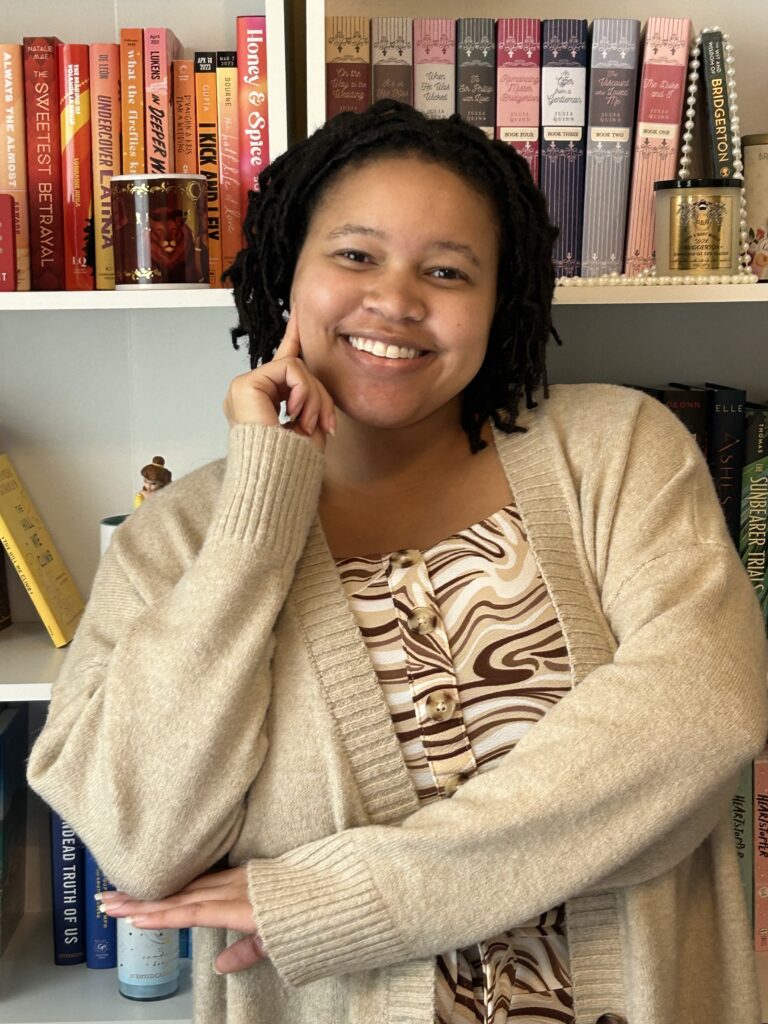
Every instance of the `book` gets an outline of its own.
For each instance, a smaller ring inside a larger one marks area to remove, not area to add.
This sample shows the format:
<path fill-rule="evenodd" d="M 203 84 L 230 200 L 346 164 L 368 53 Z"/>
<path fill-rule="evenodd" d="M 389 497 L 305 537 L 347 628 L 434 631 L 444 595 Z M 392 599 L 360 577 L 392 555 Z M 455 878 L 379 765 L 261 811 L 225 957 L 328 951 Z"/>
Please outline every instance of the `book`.
<path fill-rule="evenodd" d="M 593 277 L 623 272 L 625 231 L 631 165 L 636 93 L 640 51 L 640 22 L 632 19 L 607 18 L 594 20 L 591 32 L 590 87 L 588 108 L 583 229 L 581 263 L 581 277 Z"/>
<path fill-rule="evenodd" d="M 181 44 L 173 32 L 166 28 L 144 28 L 144 89 L 145 111 L 145 157 L 147 173 L 166 174 L 174 172 L 173 118 L 174 120 L 172 61 L 182 56 Z"/>
<path fill-rule="evenodd" d="M 57 44 L 61 121 L 61 147 L 64 232 L 65 281 L 68 290 L 91 290 L 95 287 L 94 262 L 93 193 L 90 110 L 89 51 L 87 44 Z"/>
<path fill-rule="evenodd" d="M 764 749 L 754 762 L 753 769 L 753 869 L 754 889 L 753 912 L 755 950 L 760 952 L 768 950 L 768 749 Z"/>
<path fill-rule="evenodd" d="M 26 871 L 27 794 L 26 779 L 28 713 L 25 705 L 17 708 L 8 707 L 0 711 L 0 956 L 7 946 L 24 912 Z"/>
<path fill-rule="evenodd" d="M 197 140 L 196 135 L 196 115 L 194 69 L 194 60 L 179 59 L 172 62 L 174 98 L 174 165 L 177 173 L 198 174 Z"/>
<path fill-rule="evenodd" d="M 141 28 L 122 28 L 120 34 L 121 104 L 122 148 L 122 174 L 143 174 L 146 170 L 145 136 L 144 82 L 143 32 Z"/>
<path fill-rule="evenodd" d="M 95 284 L 97 289 L 106 290 L 115 288 L 114 241 L 111 196 L 111 178 L 121 172 L 120 96 L 119 92 L 120 56 L 118 43 L 95 43 L 90 46 L 91 139 L 94 198 L 94 232 Z"/>
<path fill-rule="evenodd" d="M 413 105 L 413 36 L 412 19 L 404 17 L 373 17 L 371 21 L 372 85 L 373 101 L 388 98 Z"/>
<path fill-rule="evenodd" d="M 0 193 L 0 292 L 11 292 L 16 291 L 17 278 L 16 245 L 16 204 L 12 195 Z"/>
<path fill-rule="evenodd" d="M 86 962 L 84 853 L 83 844 L 69 824 L 54 811 L 50 810 L 50 833 L 52 880 L 52 912 L 54 963 L 61 966 L 80 964 Z M 95 902 L 92 895 L 87 895 L 91 902 Z"/>
<path fill-rule="evenodd" d="M 550 219 L 560 230 L 553 249 L 553 263 L 557 277 L 580 276 L 581 261 L 586 144 L 587 64 L 588 35 L 586 21 L 575 19 L 547 19 L 542 22 L 541 141 L 539 185 L 547 200 Z"/>
<path fill-rule="evenodd" d="M 657 397 L 669 408 L 694 436 L 705 458 L 707 454 L 707 434 L 708 404 L 706 392 L 691 390 L 684 388 L 668 387 L 659 391 Z"/>
<path fill-rule="evenodd" d="M 218 158 L 222 267 L 222 271 L 227 270 L 233 263 L 243 245 L 241 207 L 241 191 L 239 153 L 238 84 L 236 60 L 238 55 L 233 51 L 217 52 L 216 61 L 216 81 L 219 151 Z"/>
<path fill-rule="evenodd" d="M 753 792 L 753 764 L 747 764 L 740 774 L 738 788 L 732 799 L 731 810 L 733 829 L 746 908 L 751 927 L 754 928 L 754 848 L 753 815 L 752 811 L 754 799 Z"/>
<path fill-rule="evenodd" d="M 746 391 L 707 382 L 710 393 L 708 424 L 708 461 L 729 532 L 738 550 L 740 542 L 740 526 L 742 495 L 742 476 L 744 464 L 744 447 L 746 427 Z"/>
<path fill-rule="evenodd" d="M 238 79 L 239 84 L 237 101 L 240 138 L 241 215 L 244 220 L 247 211 L 249 191 L 259 191 L 258 176 L 270 161 L 269 132 L 266 20 L 265 16 L 240 16 L 236 21 L 237 57 Z"/>
<path fill-rule="evenodd" d="M 495 133 L 496 99 L 496 66 L 495 23 L 492 18 L 459 18 L 457 22 L 457 112 L 469 123 L 481 128 L 489 138 L 493 138 Z"/>
<path fill-rule="evenodd" d="M 456 23 L 454 19 L 440 19 L 418 18 L 413 20 L 414 74 L 413 102 L 415 108 L 429 118 L 446 118 L 456 112 Z"/>
<path fill-rule="evenodd" d="M 722 31 L 717 29 L 703 32 L 701 37 L 700 74 L 706 99 L 708 122 L 709 156 L 708 165 L 703 177 L 730 178 L 736 173 L 734 139 L 727 85 L 727 64 Z"/>
<path fill-rule="evenodd" d="M 3 89 L 0 93 L 0 193 L 11 194 L 15 203 L 16 290 L 25 291 L 31 289 L 30 260 L 29 212 L 27 189 L 27 174 L 25 104 L 22 49 L 21 45 L 0 43 L 0 64 L 2 68 Z"/>
<path fill-rule="evenodd" d="M 497 46 L 496 137 L 512 145 L 528 162 L 534 183 L 538 184 L 539 176 L 541 73 L 541 21 L 534 18 L 506 18 L 497 20 Z"/>
<path fill-rule="evenodd" d="M 6 558 L 2 550 L 0 550 L 0 631 L 12 625 L 12 617 L 6 565 Z"/>
<path fill-rule="evenodd" d="M 631 277 L 655 265 L 655 212 L 654 183 L 660 180 L 671 180 L 677 177 L 679 142 L 685 95 L 685 87 L 691 26 L 690 19 L 650 17 L 646 25 L 640 81 L 630 190 L 625 259 L 625 273 Z"/>
<path fill-rule="evenodd" d="M 65 272 L 63 226 L 63 201 L 60 154 L 61 146 L 59 86 L 57 68 L 56 46 L 61 41 L 54 37 L 24 37 L 23 54 L 26 101 L 26 131 L 29 213 L 31 286 L 34 290 L 62 290 L 66 287 Z"/>
<path fill-rule="evenodd" d="M 108 881 L 88 846 L 83 846 L 84 892 L 84 921 L 86 964 L 90 969 L 109 969 L 117 966 L 117 943 L 116 920 L 99 910 L 99 905 L 92 895 L 117 888 Z"/>
<path fill-rule="evenodd" d="M 84 607 L 82 598 L 33 502 L 26 492 L 7 455 L 0 454 L 0 540 L 56 647 L 63 647 L 71 641 Z"/>
<path fill-rule="evenodd" d="M 752 584 L 762 611 L 764 621 L 768 626 L 768 574 L 766 567 L 768 520 L 768 406 L 747 403 L 745 415 L 744 462 L 742 477 L 740 519 L 740 537 L 739 550 L 745 570 Z"/>
<path fill-rule="evenodd" d="M 216 53 L 212 51 L 195 53 L 195 77 L 198 157 L 199 173 L 207 178 L 207 218 L 208 232 L 209 278 L 211 287 L 221 287 L 222 260 L 219 181 L 219 153 L 216 69 Z"/>
<path fill-rule="evenodd" d="M 371 47 L 369 18 L 363 17 L 327 16 L 325 20 L 326 28 L 326 119 L 344 111 L 363 112 L 371 103 Z"/>

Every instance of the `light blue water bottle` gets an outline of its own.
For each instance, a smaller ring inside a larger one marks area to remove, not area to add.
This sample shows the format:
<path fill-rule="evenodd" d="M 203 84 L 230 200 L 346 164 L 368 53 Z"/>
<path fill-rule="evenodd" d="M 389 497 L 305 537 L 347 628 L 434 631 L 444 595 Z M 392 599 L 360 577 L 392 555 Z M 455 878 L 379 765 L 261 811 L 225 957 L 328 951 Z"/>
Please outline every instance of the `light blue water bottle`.
<path fill-rule="evenodd" d="M 167 998 L 178 990 L 180 978 L 179 957 L 179 929 L 149 930 L 137 928 L 122 918 L 118 918 L 117 934 L 118 984 L 119 992 L 127 998 L 145 1001 Z"/>

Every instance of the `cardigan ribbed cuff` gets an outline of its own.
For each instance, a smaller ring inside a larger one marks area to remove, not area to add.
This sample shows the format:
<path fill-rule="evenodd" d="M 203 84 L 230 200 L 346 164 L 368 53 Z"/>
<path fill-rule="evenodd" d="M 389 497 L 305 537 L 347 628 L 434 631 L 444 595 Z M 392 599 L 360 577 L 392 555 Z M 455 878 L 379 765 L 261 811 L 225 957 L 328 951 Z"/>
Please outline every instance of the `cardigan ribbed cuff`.
<path fill-rule="evenodd" d="M 365 865 L 360 860 L 350 833 L 341 833 L 307 845 L 275 859 L 258 859 L 247 862 L 248 891 L 256 925 L 268 956 L 285 982 L 296 987 L 324 977 L 410 960 L 411 955 L 399 935 Z"/>
<path fill-rule="evenodd" d="M 233 540 L 256 546 L 264 552 L 273 552 L 277 559 L 291 562 L 297 560 L 306 542 L 309 527 L 317 512 L 324 462 L 322 454 L 306 439 L 283 427 L 254 425 L 236 425 L 230 429 L 228 457 L 217 509 L 209 536 L 214 541 Z"/>

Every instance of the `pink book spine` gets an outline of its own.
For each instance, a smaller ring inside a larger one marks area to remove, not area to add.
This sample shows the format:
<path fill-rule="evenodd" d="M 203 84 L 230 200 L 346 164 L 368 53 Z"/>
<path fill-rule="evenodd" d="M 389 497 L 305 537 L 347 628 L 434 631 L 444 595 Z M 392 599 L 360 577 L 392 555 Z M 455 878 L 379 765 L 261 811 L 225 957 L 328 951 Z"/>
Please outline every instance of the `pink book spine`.
<path fill-rule="evenodd" d="M 414 81 L 413 97 L 414 107 L 427 117 L 433 119 L 446 118 L 456 112 L 456 24 L 454 19 L 414 19 L 413 25 Z"/>
<path fill-rule="evenodd" d="M 754 763 L 754 944 L 757 951 L 768 951 L 768 750 L 764 750 Z"/>
<path fill-rule="evenodd" d="M 627 235 L 625 273 L 634 275 L 653 266 L 655 258 L 655 201 L 653 185 L 656 181 L 673 179 L 677 176 L 679 139 L 683 108 L 691 26 L 690 19 L 650 18 L 647 24 L 639 96 Z"/>
<path fill-rule="evenodd" d="M 497 21 L 497 96 L 496 137 L 511 144 L 528 162 L 534 182 L 538 183 L 540 134 L 539 130 L 541 85 L 541 23 L 538 19 L 510 18 Z"/>
<path fill-rule="evenodd" d="M 238 86 L 238 112 L 240 145 L 241 213 L 243 219 L 247 212 L 249 191 L 258 191 L 258 174 L 269 164 L 268 101 L 267 53 L 266 32 L 266 16 L 239 16 L 236 23 Z"/>
<path fill-rule="evenodd" d="M 240 167 L 239 163 L 238 96 L 236 53 L 218 51 L 217 56 L 217 92 L 219 147 L 219 189 L 221 222 L 222 270 L 227 270 L 234 262 L 236 256 L 243 246 L 240 203 L 241 197 Z"/>
<path fill-rule="evenodd" d="M 173 137 L 174 110 L 173 105 L 173 82 L 172 61 L 181 57 L 181 45 L 172 30 L 164 28 L 145 28 L 144 33 L 145 140 L 147 173 L 165 174 L 174 172 L 175 156 Z"/>

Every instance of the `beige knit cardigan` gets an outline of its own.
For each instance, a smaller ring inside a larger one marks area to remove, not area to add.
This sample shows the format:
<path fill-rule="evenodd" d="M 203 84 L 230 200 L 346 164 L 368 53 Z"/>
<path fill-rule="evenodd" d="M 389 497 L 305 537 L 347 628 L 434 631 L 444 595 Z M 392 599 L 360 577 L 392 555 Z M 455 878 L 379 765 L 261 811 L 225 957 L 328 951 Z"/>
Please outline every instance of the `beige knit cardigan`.
<path fill-rule="evenodd" d="M 278 428 L 233 428 L 229 455 L 156 494 L 118 530 L 98 572 L 89 605 L 54 690 L 47 722 L 29 758 L 29 784 L 75 827 L 115 885 L 147 899 L 174 892 L 222 858 L 247 863 L 250 900 L 270 958 L 237 975 L 215 977 L 211 959 L 236 935 L 205 929 L 195 933 L 195 1020 L 203 1024 L 433 1024 L 434 955 L 492 936 L 566 900 L 577 1024 L 614 1012 L 634 1024 L 757 1024 L 759 1013 L 753 962 L 729 817 L 729 801 L 739 770 L 760 751 L 768 728 L 764 631 L 758 606 L 726 531 L 708 472 L 692 438 L 662 405 L 637 391 L 600 385 L 553 387 L 550 398 L 521 416 L 528 432 L 494 439 L 567 641 L 574 686 L 497 766 L 466 781 L 450 799 L 419 807 L 383 697 L 316 515 L 324 460 L 305 439 Z"/>

